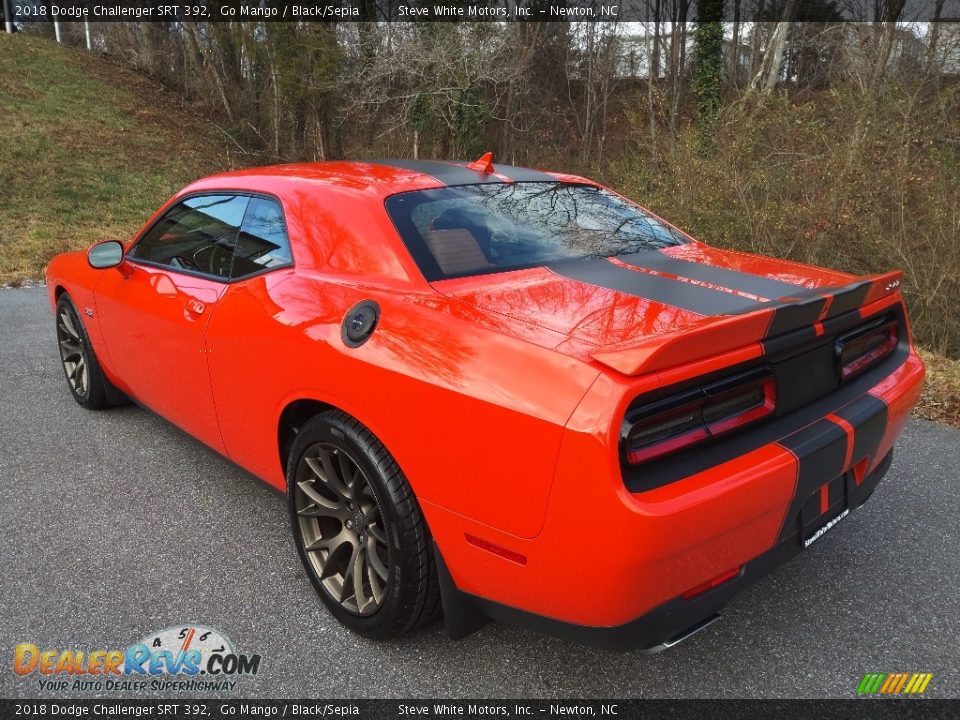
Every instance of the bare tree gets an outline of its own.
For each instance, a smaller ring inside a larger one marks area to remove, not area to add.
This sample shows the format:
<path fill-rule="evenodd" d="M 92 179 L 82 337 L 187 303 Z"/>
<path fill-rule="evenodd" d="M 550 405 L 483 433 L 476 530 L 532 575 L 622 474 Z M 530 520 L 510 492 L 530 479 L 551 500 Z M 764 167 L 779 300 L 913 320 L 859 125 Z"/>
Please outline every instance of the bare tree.
<path fill-rule="evenodd" d="M 885 6 L 882 41 L 881 46 L 876 58 L 869 84 L 871 88 L 876 89 L 878 85 L 890 59 L 895 34 L 897 30 L 897 23 L 902 13 L 906 0 L 885 0 Z"/>
<path fill-rule="evenodd" d="M 773 91 L 782 72 L 784 56 L 791 20 L 794 14 L 795 0 L 786 0 L 781 18 L 777 23 L 765 53 L 759 70 L 753 78 L 750 85 L 751 90 L 761 89 L 765 94 Z"/>

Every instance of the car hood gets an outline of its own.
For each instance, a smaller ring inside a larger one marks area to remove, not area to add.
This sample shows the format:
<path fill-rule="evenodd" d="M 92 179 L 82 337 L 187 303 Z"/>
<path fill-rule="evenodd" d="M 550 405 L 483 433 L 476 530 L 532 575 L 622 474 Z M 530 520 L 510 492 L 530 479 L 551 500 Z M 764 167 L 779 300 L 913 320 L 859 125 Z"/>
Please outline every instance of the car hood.
<path fill-rule="evenodd" d="M 898 273 L 866 279 L 811 266 L 691 244 L 609 258 L 591 258 L 508 272 L 435 282 L 433 287 L 443 295 L 477 309 L 515 320 L 520 333 L 524 325 L 536 325 L 558 335 L 558 346 L 570 341 L 590 346 L 590 357 L 629 375 L 753 343 L 849 311 L 899 286 Z"/>

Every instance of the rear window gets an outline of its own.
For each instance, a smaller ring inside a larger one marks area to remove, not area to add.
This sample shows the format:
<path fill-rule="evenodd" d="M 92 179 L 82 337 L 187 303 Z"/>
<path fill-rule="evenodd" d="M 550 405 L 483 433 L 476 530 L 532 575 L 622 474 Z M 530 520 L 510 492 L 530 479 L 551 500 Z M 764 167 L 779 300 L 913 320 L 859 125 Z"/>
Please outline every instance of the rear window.
<path fill-rule="evenodd" d="M 570 259 L 613 256 L 685 243 L 683 235 L 629 202 L 608 191 L 589 185 L 565 183 L 519 182 L 460 186 L 402 193 L 386 199 L 386 209 L 411 254 L 429 281 L 539 266 Z"/>

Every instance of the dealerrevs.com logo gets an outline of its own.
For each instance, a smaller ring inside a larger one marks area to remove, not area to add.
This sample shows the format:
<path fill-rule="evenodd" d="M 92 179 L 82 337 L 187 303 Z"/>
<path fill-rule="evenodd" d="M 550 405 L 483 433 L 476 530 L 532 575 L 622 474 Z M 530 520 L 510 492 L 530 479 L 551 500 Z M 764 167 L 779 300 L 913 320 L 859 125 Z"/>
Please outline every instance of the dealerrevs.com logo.
<path fill-rule="evenodd" d="M 197 625 L 185 625 L 166 628 L 151 634 L 124 649 L 95 649 L 91 650 L 42 648 L 32 643 L 19 643 L 14 650 L 13 669 L 18 676 L 36 676 L 40 691 L 140 691 L 144 690 L 219 691 L 233 690 L 239 676 L 258 674 L 261 663 L 260 654 L 239 654 L 229 639 L 217 630 Z"/>

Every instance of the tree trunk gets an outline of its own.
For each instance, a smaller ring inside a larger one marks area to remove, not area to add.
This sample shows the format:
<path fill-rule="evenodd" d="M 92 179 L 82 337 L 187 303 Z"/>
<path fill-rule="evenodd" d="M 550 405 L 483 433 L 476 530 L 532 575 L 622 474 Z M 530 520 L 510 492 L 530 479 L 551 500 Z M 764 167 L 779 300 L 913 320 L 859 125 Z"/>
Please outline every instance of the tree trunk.
<path fill-rule="evenodd" d="M 697 126 L 700 133 L 701 150 L 705 151 L 712 146 L 713 132 L 721 105 L 721 80 L 724 63 L 723 42 L 723 0 L 697 0 L 697 15 L 698 19 L 694 25 L 693 38 L 694 43 L 692 77 L 692 85 L 697 104 Z"/>
<path fill-rule="evenodd" d="M 877 89 L 885 71 L 891 55 L 897 22 L 905 4 L 905 0 L 888 0 L 886 8 L 887 9 L 883 35 L 880 49 L 870 77 L 869 87 Z"/>
<path fill-rule="evenodd" d="M 659 56 L 659 51 L 657 47 L 659 40 L 659 1 L 655 9 L 654 34 L 654 43 L 648 58 L 648 76 L 647 97 L 651 163 L 652 167 L 656 167 L 658 160 L 656 111 L 654 87 L 657 79 L 658 67 L 656 60 Z"/>
<path fill-rule="evenodd" d="M 750 60 L 747 75 L 748 78 L 753 78 L 758 69 L 758 66 L 762 64 L 761 59 L 761 36 L 764 23 L 756 21 L 753 24 Z M 757 6 L 757 17 L 761 17 L 764 11 L 764 0 L 759 0 Z"/>
<path fill-rule="evenodd" d="M 732 85 L 736 87 L 738 83 L 739 77 L 740 24 L 740 18 L 741 0 L 734 0 L 733 9 L 733 16 L 732 37 L 730 57 L 729 79 Z"/>
<path fill-rule="evenodd" d="M 766 94 L 771 93 L 775 88 L 783 67 L 783 60 L 787 38 L 790 28 L 790 21 L 794 12 L 795 0 L 786 0 L 783 13 L 775 28 L 758 70 L 751 80 L 749 88 L 751 91 L 760 89 Z"/>
<path fill-rule="evenodd" d="M 927 53 L 927 72 L 931 75 L 940 75 L 940 69 L 938 63 L 937 54 L 940 32 L 939 24 L 945 0 L 936 0 L 933 19 L 930 25 L 930 35 Z"/>
<path fill-rule="evenodd" d="M 671 78 L 670 127 L 670 136 L 671 142 L 675 137 L 679 122 L 679 114 L 682 79 L 686 54 L 686 23 L 688 7 L 688 0 L 679 0 L 675 17 L 671 42 Z"/>
<path fill-rule="evenodd" d="M 781 20 L 778 24 L 771 40 L 771 47 L 767 50 L 771 55 L 771 59 L 763 85 L 764 92 L 768 94 L 774 90 L 782 70 L 783 60 L 790 23 L 786 20 Z M 788 0 L 784 16 L 788 18 L 792 10 L 793 0 Z"/>
<path fill-rule="evenodd" d="M 661 4 L 661 0 L 656 0 L 654 8 L 654 26 L 653 45 L 651 49 L 651 57 L 649 61 L 651 64 L 651 77 L 655 82 L 659 77 L 661 50 L 660 46 L 661 42 L 661 30 L 660 26 Z"/>
<path fill-rule="evenodd" d="M 188 42 L 193 59 L 198 68 L 205 67 L 212 77 L 229 121 L 232 125 L 234 119 L 230 104 L 226 95 L 224 87 L 220 77 L 213 63 L 206 63 L 202 56 L 197 35 L 196 23 L 190 22 L 183 24 L 187 31 Z"/>

